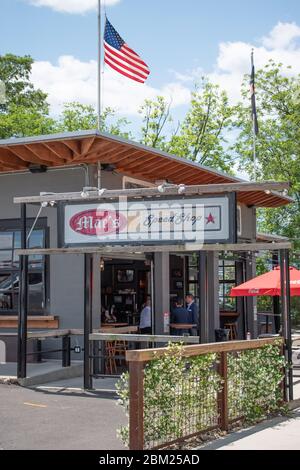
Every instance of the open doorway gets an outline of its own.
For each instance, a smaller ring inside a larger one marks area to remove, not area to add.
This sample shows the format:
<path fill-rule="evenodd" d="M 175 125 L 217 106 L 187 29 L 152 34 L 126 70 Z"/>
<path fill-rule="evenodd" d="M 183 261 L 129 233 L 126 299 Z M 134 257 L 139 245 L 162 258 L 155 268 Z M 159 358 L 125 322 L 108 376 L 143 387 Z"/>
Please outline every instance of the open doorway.
<path fill-rule="evenodd" d="M 103 259 L 101 262 L 101 324 L 110 323 L 115 323 L 127 325 L 139 325 L 140 313 L 148 297 L 151 296 L 151 266 L 148 260 Z"/>

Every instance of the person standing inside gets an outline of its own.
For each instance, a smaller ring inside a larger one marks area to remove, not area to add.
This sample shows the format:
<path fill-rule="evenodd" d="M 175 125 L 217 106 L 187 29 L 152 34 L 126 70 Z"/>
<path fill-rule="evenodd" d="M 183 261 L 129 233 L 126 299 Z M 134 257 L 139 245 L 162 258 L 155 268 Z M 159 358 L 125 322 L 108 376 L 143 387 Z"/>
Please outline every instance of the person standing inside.
<path fill-rule="evenodd" d="M 187 311 L 189 312 L 189 323 L 196 325 L 197 325 L 197 327 L 192 328 L 192 335 L 194 335 L 197 333 L 199 317 L 197 304 L 195 302 L 194 294 L 188 293 L 185 298 Z"/>
<path fill-rule="evenodd" d="M 175 308 L 172 310 L 171 323 L 178 324 L 189 324 L 191 323 L 190 319 L 190 315 L 187 309 L 188 308 L 185 308 L 183 304 L 184 304 L 183 299 L 179 298 L 178 297 L 175 303 Z M 177 335 L 181 336 L 189 333 L 189 329 L 180 329 L 174 328 L 174 333 Z"/>
<path fill-rule="evenodd" d="M 152 332 L 151 317 L 151 298 L 148 296 L 140 315 L 140 322 L 139 327 L 141 335 L 142 334 L 151 334 Z"/>

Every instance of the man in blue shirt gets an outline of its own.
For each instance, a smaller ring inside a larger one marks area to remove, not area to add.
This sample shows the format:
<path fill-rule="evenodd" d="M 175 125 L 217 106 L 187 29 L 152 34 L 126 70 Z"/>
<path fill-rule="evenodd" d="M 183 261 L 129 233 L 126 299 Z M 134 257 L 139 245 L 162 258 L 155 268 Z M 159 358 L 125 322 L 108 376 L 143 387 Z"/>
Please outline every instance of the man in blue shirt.
<path fill-rule="evenodd" d="M 175 304 L 175 308 L 172 310 L 171 323 L 178 324 L 191 324 L 190 317 L 191 319 L 190 314 L 187 309 L 183 306 L 183 299 L 179 298 L 178 297 Z M 184 334 L 188 334 L 190 330 L 186 329 L 174 329 L 174 334 L 179 336 Z"/>

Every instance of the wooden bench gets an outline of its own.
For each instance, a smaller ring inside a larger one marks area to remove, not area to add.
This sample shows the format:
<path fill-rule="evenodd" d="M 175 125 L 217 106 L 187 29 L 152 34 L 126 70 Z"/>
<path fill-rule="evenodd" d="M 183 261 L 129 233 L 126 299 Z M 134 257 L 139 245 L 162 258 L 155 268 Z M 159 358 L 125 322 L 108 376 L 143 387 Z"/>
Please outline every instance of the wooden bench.
<path fill-rule="evenodd" d="M 59 317 L 51 315 L 40 315 L 38 316 L 28 316 L 27 327 L 35 329 L 37 328 L 44 329 L 59 329 Z M 18 315 L 0 315 L 0 328 L 18 328 Z"/>

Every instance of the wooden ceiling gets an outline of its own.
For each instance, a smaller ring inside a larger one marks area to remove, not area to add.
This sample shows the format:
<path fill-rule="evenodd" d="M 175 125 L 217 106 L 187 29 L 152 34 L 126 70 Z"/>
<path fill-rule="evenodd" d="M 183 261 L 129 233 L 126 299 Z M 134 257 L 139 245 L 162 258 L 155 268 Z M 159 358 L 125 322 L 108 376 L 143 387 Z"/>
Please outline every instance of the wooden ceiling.
<path fill-rule="evenodd" d="M 92 164 L 98 162 L 114 165 L 116 172 L 153 183 L 159 180 L 166 180 L 171 183 L 191 185 L 198 184 L 218 184 L 242 181 L 236 178 L 232 177 L 190 161 L 114 136 L 93 131 L 83 131 L 83 132 L 27 138 L 17 138 L 6 140 L 0 140 L 0 173 L 29 170 L 30 165 L 42 165 L 52 167 L 86 164 Z M 263 191 L 254 191 L 252 192 L 238 192 L 238 201 L 248 205 L 260 207 L 279 207 L 291 202 L 290 198 L 274 193 L 267 194 Z"/>

